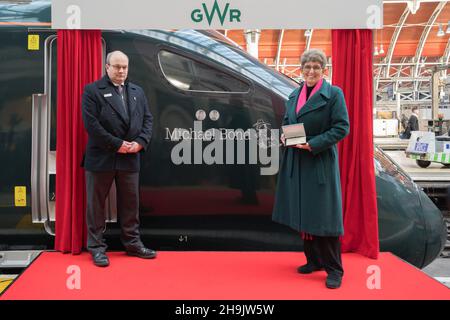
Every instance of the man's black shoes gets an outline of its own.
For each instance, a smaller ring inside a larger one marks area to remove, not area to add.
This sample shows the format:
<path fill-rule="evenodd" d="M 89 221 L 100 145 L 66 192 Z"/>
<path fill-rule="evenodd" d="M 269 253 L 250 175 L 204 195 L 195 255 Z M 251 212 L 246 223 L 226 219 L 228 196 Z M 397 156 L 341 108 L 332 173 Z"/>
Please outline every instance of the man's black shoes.
<path fill-rule="evenodd" d="M 101 252 L 95 252 L 97 253 L 92 253 L 92 255 L 93 261 L 95 265 L 101 267 L 105 267 L 109 266 L 109 260 L 105 253 Z"/>
<path fill-rule="evenodd" d="M 155 258 L 157 254 L 155 250 L 150 249 L 148 248 L 142 247 L 138 249 L 131 251 L 127 251 L 127 254 L 131 256 L 134 256 L 146 259 L 151 259 Z"/>
<path fill-rule="evenodd" d="M 321 267 L 315 266 L 317 265 L 309 264 L 308 263 L 304 265 L 297 268 L 297 272 L 303 274 L 309 274 L 316 271 L 320 271 L 324 269 Z"/>
<path fill-rule="evenodd" d="M 338 275 L 332 274 L 328 274 L 326 281 L 326 287 L 330 289 L 336 289 L 340 287 L 342 282 L 342 277 Z"/>
<path fill-rule="evenodd" d="M 143 247 L 136 250 L 131 251 L 127 251 L 127 255 L 134 256 L 146 259 L 152 259 L 156 257 L 156 251 Z M 101 267 L 106 267 L 110 265 L 109 260 L 106 254 L 102 252 L 95 252 L 97 253 L 92 253 L 92 255 L 93 261 L 95 265 Z"/>

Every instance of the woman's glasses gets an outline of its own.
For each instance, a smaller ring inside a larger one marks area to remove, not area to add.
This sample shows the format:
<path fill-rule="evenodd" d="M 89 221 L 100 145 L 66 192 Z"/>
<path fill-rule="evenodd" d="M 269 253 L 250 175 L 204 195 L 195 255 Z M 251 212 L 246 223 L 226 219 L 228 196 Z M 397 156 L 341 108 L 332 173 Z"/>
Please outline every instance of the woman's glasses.
<path fill-rule="evenodd" d="M 310 66 L 312 65 L 306 65 L 302 67 L 302 70 L 306 72 L 308 72 L 312 70 L 315 72 L 321 71 L 322 67 L 318 65 Z"/>

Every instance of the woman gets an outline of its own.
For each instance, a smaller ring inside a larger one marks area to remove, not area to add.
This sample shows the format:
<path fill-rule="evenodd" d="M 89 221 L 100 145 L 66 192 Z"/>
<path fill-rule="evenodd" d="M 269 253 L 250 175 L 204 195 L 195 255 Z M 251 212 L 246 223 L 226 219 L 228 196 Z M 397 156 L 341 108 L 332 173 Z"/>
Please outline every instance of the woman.
<path fill-rule="evenodd" d="M 273 215 L 274 221 L 287 225 L 300 233 L 304 241 L 304 252 L 307 260 L 306 264 L 298 268 L 298 272 L 304 274 L 325 269 L 327 273 L 326 286 L 330 288 L 338 288 L 341 284 L 343 272 L 339 237 L 343 235 L 342 206 L 340 180 L 338 163 L 337 142 L 343 139 L 349 132 L 349 123 L 347 110 L 342 90 L 336 86 L 332 86 L 322 78 L 326 62 L 326 58 L 323 51 L 312 49 L 305 52 L 301 57 L 302 73 L 305 80 L 302 85 L 291 93 L 286 104 L 286 114 L 283 121 L 283 125 L 303 123 L 308 143 L 287 147 L 283 155 L 279 175 Z M 284 134 L 281 139 L 284 146 Z"/>

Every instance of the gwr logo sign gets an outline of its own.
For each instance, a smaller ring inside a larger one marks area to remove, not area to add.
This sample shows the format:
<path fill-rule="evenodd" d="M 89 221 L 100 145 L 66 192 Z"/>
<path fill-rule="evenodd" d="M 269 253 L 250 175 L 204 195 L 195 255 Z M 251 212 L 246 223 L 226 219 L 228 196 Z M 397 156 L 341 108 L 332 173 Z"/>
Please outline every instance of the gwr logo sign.
<path fill-rule="evenodd" d="M 203 21 L 205 16 L 207 20 L 210 27 L 211 23 L 216 15 L 217 15 L 222 26 L 228 14 L 229 22 L 238 21 L 236 22 L 241 22 L 240 18 L 241 14 L 241 11 L 237 9 L 229 9 L 230 5 L 228 2 L 225 6 L 222 12 L 216 0 L 210 12 L 207 7 L 205 3 L 202 3 L 202 9 L 194 9 L 191 13 L 191 18 L 193 22 L 199 23 Z"/>
<path fill-rule="evenodd" d="M 51 1 L 52 29 L 110 29 L 115 30 L 156 29 L 263 29 L 268 27 L 278 29 L 368 29 L 383 28 L 383 0 L 345 0 L 345 10 L 338 10 L 342 1 L 328 0 L 296 1 L 301 4 L 303 10 L 279 10 L 280 7 L 291 7 L 295 0 L 278 0 L 264 1 L 234 0 L 168 0 L 158 1 L 157 11 L 153 1 L 133 0 L 126 0 L 127 7 L 132 9 L 125 19 L 110 19 L 109 17 L 117 15 L 117 6 L 110 5 L 111 0 L 97 0 L 93 1 L 79 0 L 58 0 Z M 253 2 L 264 4 L 256 9 L 252 6 Z M 174 15 L 174 8 L 179 8 L 178 13 Z M 320 17 L 314 14 L 310 12 L 320 12 Z"/>

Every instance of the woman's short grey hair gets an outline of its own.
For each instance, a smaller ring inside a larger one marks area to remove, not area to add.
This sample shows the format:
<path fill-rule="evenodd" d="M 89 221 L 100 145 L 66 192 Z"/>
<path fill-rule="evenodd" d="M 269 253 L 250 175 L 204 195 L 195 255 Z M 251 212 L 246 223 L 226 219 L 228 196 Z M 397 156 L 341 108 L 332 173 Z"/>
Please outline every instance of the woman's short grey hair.
<path fill-rule="evenodd" d="M 318 49 L 311 49 L 304 52 L 301 57 L 301 62 L 302 68 L 306 63 L 311 62 L 316 62 L 320 63 L 323 70 L 326 66 L 327 60 L 326 56 L 322 50 Z"/>

